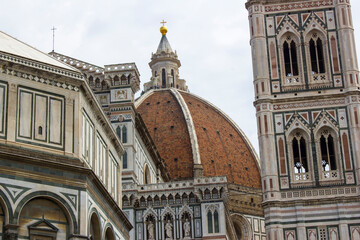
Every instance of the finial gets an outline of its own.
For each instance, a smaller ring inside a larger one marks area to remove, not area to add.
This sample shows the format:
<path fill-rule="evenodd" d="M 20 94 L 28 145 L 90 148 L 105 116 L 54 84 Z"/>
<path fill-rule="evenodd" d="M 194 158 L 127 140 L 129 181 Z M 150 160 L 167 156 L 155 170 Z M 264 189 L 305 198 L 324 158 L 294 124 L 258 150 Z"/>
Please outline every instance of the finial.
<path fill-rule="evenodd" d="M 166 35 L 167 31 L 167 26 L 166 28 L 164 24 L 166 23 L 168 23 L 163 20 L 163 21 L 159 23 L 163 24 L 163 26 L 161 26 L 160 31 L 162 34 L 162 35 Z"/>
<path fill-rule="evenodd" d="M 57 30 L 53 25 L 53 28 L 51 29 L 53 32 L 53 47 L 52 52 L 54 52 L 54 48 L 55 34 L 55 30 Z"/>

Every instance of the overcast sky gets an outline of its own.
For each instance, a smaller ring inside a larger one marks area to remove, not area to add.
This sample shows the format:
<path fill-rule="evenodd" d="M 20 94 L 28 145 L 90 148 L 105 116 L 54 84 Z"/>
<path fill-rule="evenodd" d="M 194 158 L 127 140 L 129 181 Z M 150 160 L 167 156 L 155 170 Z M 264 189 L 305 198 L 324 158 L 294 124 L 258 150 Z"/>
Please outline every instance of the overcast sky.
<path fill-rule="evenodd" d="M 173 50 L 177 50 L 178 56 L 182 64 L 180 71 L 180 77 L 186 80 L 191 92 L 204 98 L 219 107 L 235 121 L 245 133 L 258 152 L 258 147 L 255 112 L 253 105 L 254 95 L 252 81 L 252 70 L 247 13 L 244 0 L 109 0 L 98 1 L 92 0 L 1 0 L 0 30 L 5 32 L 45 52 L 50 52 L 52 48 L 52 33 L 50 29 L 55 25 L 55 51 L 100 66 L 111 64 L 130 62 L 135 62 L 141 74 L 141 85 L 150 79 L 151 74 L 148 64 L 152 52 L 156 52 L 161 36 L 159 29 L 164 18 L 167 22 L 168 32 L 167 36 Z M 360 15 L 355 14 L 360 8 L 360 1 L 352 0 L 352 5 L 356 38 L 355 42 L 359 44 Z"/>

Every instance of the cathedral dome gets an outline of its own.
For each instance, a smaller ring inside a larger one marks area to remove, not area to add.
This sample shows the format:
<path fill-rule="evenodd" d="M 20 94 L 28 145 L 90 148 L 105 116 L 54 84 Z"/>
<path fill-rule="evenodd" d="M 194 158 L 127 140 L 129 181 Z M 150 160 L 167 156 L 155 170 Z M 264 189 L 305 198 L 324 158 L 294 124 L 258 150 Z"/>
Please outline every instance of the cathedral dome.
<path fill-rule="evenodd" d="M 257 188 L 261 188 L 260 174 L 257 156 L 248 139 L 237 125 L 225 114 L 219 109 L 207 101 L 193 94 L 173 88 L 168 88 L 164 89 L 152 89 L 141 96 L 136 102 L 136 106 L 137 110 L 141 115 L 156 146 L 161 156 L 165 161 L 172 180 L 179 180 L 194 178 L 197 170 L 207 177 L 227 175 L 228 182 L 248 187 Z"/>

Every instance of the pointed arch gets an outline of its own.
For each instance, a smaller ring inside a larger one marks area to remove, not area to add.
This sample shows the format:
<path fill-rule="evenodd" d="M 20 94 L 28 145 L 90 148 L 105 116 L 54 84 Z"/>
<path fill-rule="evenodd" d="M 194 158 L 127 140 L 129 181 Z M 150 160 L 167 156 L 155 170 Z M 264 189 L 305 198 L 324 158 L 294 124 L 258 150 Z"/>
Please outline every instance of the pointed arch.
<path fill-rule="evenodd" d="M 108 88 L 107 84 L 105 80 L 104 79 L 101 83 L 101 86 L 102 90 L 106 90 Z"/>
<path fill-rule="evenodd" d="M 122 143 L 127 143 L 127 127 L 124 125 L 122 128 Z"/>
<path fill-rule="evenodd" d="M 312 178 L 312 171 L 311 148 L 311 141 L 310 134 L 300 128 L 294 128 L 290 133 L 287 138 L 287 142 L 289 153 L 289 159 L 288 163 L 293 183 L 298 183 L 311 182 Z"/>
<path fill-rule="evenodd" d="M 252 230 L 251 225 L 247 219 L 243 216 L 235 213 L 231 215 L 231 219 L 235 229 L 235 233 L 238 239 L 250 239 L 252 234 Z"/>
<path fill-rule="evenodd" d="M 151 184 L 151 177 L 150 170 L 147 164 L 145 164 L 144 169 L 144 184 Z"/>
<path fill-rule="evenodd" d="M 128 167 L 128 161 L 127 152 L 126 149 L 123 155 L 123 169 L 127 169 Z"/>
<path fill-rule="evenodd" d="M 316 21 L 313 21 L 311 28 L 307 29 L 304 35 L 306 58 L 307 65 L 309 78 L 309 83 L 312 85 L 319 85 L 330 84 L 331 80 L 329 77 L 330 71 L 330 65 L 328 43 L 328 39 L 326 33 Z"/>
<path fill-rule="evenodd" d="M 120 80 L 118 76 L 119 75 L 115 75 L 113 79 L 113 85 L 116 86 L 120 85 Z"/>
<path fill-rule="evenodd" d="M 280 59 L 281 73 L 282 77 L 281 77 L 283 85 L 288 87 L 295 86 L 304 85 L 302 74 L 302 66 L 301 61 L 302 63 L 301 50 L 301 44 L 300 37 L 294 31 L 290 31 L 291 28 L 289 26 L 289 30 L 284 32 L 282 35 L 279 35 L 279 53 Z"/>
<path fill-rule="evenodd" d="M 92 86 L 94 85 L 94 81 L 93 76 L 90 76 L 88 80 L 89 81 L 89 85 Z"/>
<path fill-rule="evenodd" d="M 96 78 L 95 83 L 95 87 L 99 88 L 100 87 L 101 87 L 100 79 L 98 78 Z"/>
<path fill-rule="evenodd" d="M 162 72 L 161 78 L 162 80 L 162 88 L 166 88 L 166 71 L 163 67 Z"/>
<path fill-rule="evenodd" d="M 318 162 L 320 176 L 320 180 L 336 180 L 341 179 L 341 172 L 342 167 L 340 162 L 341 156 L 340 148 L 339 144 L 340 140 L 337 131 L 329 126 L 323 126 L 315 132 L 315 139 L 316 147 Z"/>

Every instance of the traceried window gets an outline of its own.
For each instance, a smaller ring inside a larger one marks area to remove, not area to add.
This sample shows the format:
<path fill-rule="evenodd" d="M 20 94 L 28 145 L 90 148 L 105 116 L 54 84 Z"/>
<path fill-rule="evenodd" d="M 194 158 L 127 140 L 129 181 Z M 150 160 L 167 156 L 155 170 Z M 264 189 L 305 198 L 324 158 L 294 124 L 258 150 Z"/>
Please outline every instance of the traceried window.
<path fill-rule="evenodd" d="M 325 65 L 323 47 L 323 43 L 320 37 L 319 38 L 317 33 L 313 33 L 311 38 L 309 42 L 309 47 L 311 62 L 311 66 L 312 74 L 326 73 L 325 72 Z"/>
<path fill-rule="evenodd" d="M 166 74 L 165 69 L 162 69 L 162 88 L 165 88 L 166 86 Z"/>
<path fill-rule="evenodd" d="M 107 89 L 107 85 L 104 79 L 101 84 L 102 90 L 103 90 Z"/>
<path fill-rule="evenodd" d="M 125 153 L 123 155 L 123 169 L 127 169 L 128 165 L 127 154 L 126 150 Z"/>
<path fill-rule="evenodd" d="M 114 78 L 114 84 L 115 86 L 120 85 L 120 80 L 118 76 L 116 75 Z"/>
<path fill-rule="evenodd" d="M 219 225 L 219 214 L 217 209 L 209 209 L 207 215 L 207 221 L 208 229 L 208 233 L 218 233 L 220 232 Z"/>
<path fill-rule="evenodd" d="M 208 233 L 213 233 L 213 225 L 212 216 L 212 212 L 210 211 L 209 210 L 207 214 L 208 228 Z"/>
<path fill-rule="evenodd" d="M 94 85 L 94 81 L 93 76 L 90 76 L 89 79 L 89 85 L 92 86 Z"/>
<path fill-rule="evenodd" d="M 285 72 L 286 76 L 298 76 L 299 74 L 298 62 L 297 57 L 297 48 L 296 44 L 293 39 L 289 36 L 288 36 L 283 44 L 283 52 L 284 56 Z"/>
<path fill-rule="evenodd" d="M 100 79 L 98 78 L 96 78 L 95 83 L 95 87 L 97 87 L 97 88 L 101 86 L 100 83 Z"/>
<path fill-rule="evenodd" d="M 307 155 L 307 145 L 306 141 L 304 137 L 300 132 L 296 132 L 291 141 L 292 153 L 293 168 L 294 178 L 295 181 L 304 181 L 309 180 L 309 169 Z"/>
<path fill-rule="evenodd" d="M 116 131 L 116 133 L 119 139 L 121 139 L 121 130 L 120 126 L 117 126 Z"/>
<path fill-rule="evenodd" d="M 338 167 L 337 163 L 335 146 L 336 142 L 334 134 L 327 129 L 321 131 L 320 136 L 319 142 L 320 152 L 319 154 L 321 158 L 320 159 L 321 163 L 320 161 L 321 170 L 322 174 L 321 175 L 322 179 L 337 179 L 338 177 Z"/>
<path fill-rule="evenodd" d="M 127 143 L 127 130 L 126 126 L 123 126 L 122 129 L 122 141 L 123 143 Z"/>

